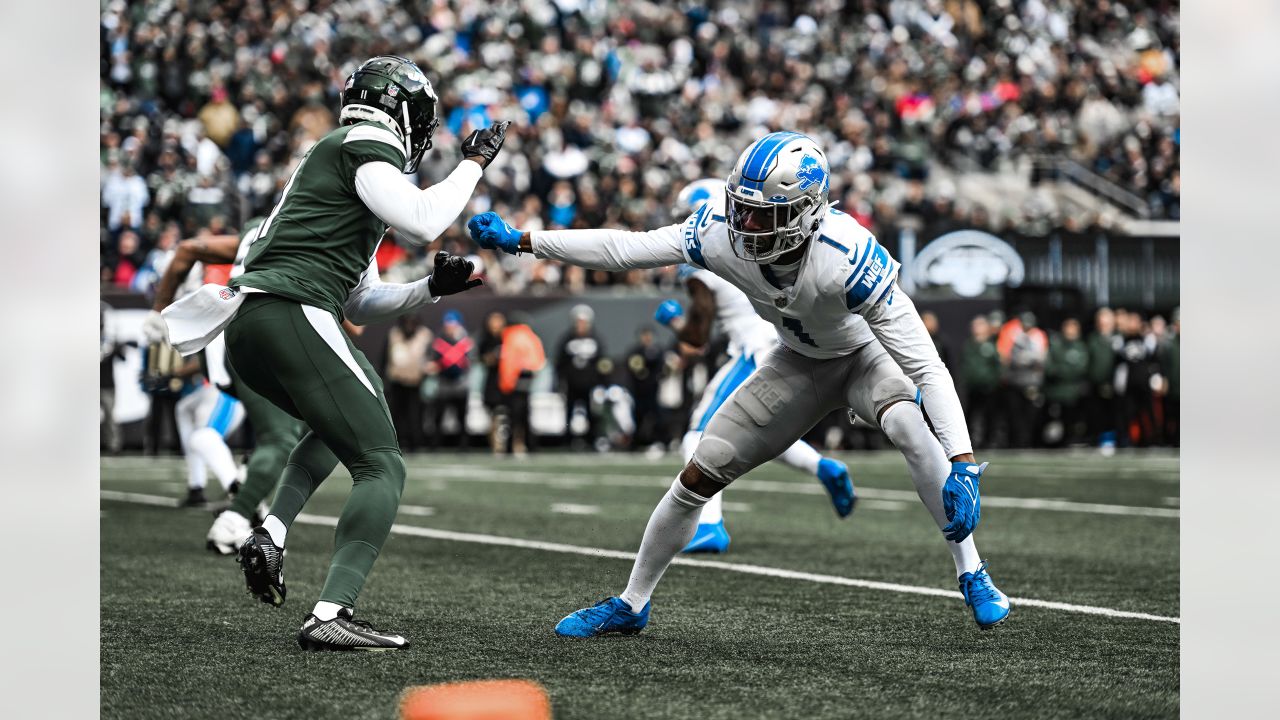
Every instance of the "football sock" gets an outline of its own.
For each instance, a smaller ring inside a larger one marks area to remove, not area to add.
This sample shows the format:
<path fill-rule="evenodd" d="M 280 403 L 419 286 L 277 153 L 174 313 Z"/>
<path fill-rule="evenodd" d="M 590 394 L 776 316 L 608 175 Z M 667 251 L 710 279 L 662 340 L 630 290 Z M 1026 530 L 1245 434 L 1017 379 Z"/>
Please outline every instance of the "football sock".
<path fill-rule="evenodd" d="M 319 621 L 327 621 L 335 619 L 338 613 L 344 606 L 332 602 L 322 601 L 318 601 L 315 606 L 312 613 Z"/>
<path fill-rule="evenodd" d="M 287 531 L 287 527 L 279 518 L 274 515 L 269 515 L 264 519 L 262 527 L 269 533 L 273 544 L 279 547 L 284 548 Z"/>
<path fill-rule="evenodd" d="M 405 478 L 405 465 L 399 450 L 376 450 L 366 452 L 346 465 L 353 478 L 353 488 L 340 516 L 335 531 L 335 549 L 320 599 L 348 607 L 354 607 L 360 591 L 388 535 L 396 516 Z"/>
<path fill-rule="evenodd" d="M 282 471 L 297 440 L 295 436 L 286 431 L 262 431 L 254 427 L 256 446 L 248 462 L 246 477 L 232 503 L 230 508 L 245 517 L 253 517 L 259 504 L 269 496 L 281 478 Z"/>
<path fill-rule="evenodd" d="M 797 441 L 784 451 L 777 459 L 785 465 L 811 475 L 816 475 L 819 462 L 822 458 L 821 454 L 809 444 L 803 441 Z"/>
<path fill-rule="evenodd" d="M 199 455 L 191 450 L 188 445 L 185 458 L 187 463 L 188 475 L 187 486 L 191 489 L 204 489 L 207 479 L 207 468 L 204 462 Z"/>
<path fill-rule="evenodd" d="M 908 402 L 898 402 L 887 409 L 879 420 L 882 429 L 906 459 L 912 480 L 918 495 L 929 511 L 940 529 L 948 524 L 942 501 L 942 488 L 950 472 L 950 463 L 939 442 L 927 425 L 918 406 Z M 972 535 L 960 543 L 945 541 L 955 563 L 957 576 L 977 568 L 979 561 Z"/>
<path fill-rule="evenodd" d="M 337 465 L 338 459 L 333 453 L 313 432 L 309 432 L 295 446 L 281 475 L 278 489 L 270 509 L 270 514 L 277 517 L 286 527 L 290 525 L 313 493 Z"/>
<path fill-rule="evenodd" d="M 678 477 L 655 508 L 648 523 L 626 589 L 619 597 L 629 604 L 634 612 L 639 612 L 648 602 L 653 590 L 671 561 L 692 538 L 698 524 L 700 512 L 709 499 L 688 490 Z"/>
<path fill-rule="evenodd" d="M 237 478 L 236 466 L 232 453 L 217 430 L 210 427 L 205 427 L 193 432 L 188 441 L 190 449 L 201 457 L 220 482 L 224 490 L 229 488 Z"/>
<path fill-rule="evenodd" d="M 712 496 L 703 507 L 700 516 L 698 520 L 699 524 L 711 524 L 720 522 L 723 518 L 722 499 L 724 493 L 723 491 Z"/>

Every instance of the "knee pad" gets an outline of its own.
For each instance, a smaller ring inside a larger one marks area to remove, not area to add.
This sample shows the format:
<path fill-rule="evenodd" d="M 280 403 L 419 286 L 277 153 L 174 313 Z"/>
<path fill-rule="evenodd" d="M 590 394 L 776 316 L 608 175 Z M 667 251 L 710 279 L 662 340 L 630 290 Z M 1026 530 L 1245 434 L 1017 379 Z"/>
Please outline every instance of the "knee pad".
<path fill-rule="evenodd" d="M 914 403 L 917 395 L 916 387 L 904 376 L 899 375 L 882 379 L 872 389 L 871 397 L 877 420 L 881 417 L 885 409 L 894 403 L 904 401 Z"/>
<path fill-rule="evenodd" d="M 723 484 L 728 484 L 736 477 L 730 470 L 730 465 L 737 453 L 731 442 L 723 438 L 711 436 L 704 433 L 698 443 L 693 453 L 691 460 L 707 478 Z"/>

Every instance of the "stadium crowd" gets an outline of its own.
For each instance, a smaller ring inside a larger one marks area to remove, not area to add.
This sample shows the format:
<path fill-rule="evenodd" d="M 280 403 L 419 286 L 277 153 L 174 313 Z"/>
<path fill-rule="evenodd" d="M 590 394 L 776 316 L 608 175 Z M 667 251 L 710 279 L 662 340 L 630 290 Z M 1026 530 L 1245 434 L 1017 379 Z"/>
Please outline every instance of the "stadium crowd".
<path fill-rule="evenodd" d="M 437 85 L 443 122 L 418 180 L 424 185 L 440 179 L 455 161 L 457 141 L 473 126 L 502 118 L 516 121 L 505 150 L 476 193 L 474 209 L 497 208 L 523 228 L 591 226 L 648 227 L 670 223 L 672 199 L 683 183 L 705 176 L 723 176 L 741 148 L 768 129 L 791 128 L 813 135 L 827 150 L 833 168 L 832 197 L 873 231 L 888 237 L 901 215 L 922 215 L 926 222 L 1000 228 L 1051 227 L 1057 220 L 1032 207 L 972 207 L 947 184 L 927 182 L 937 168 L 1007 172 L 1039 154 L 1068 157 L 1143 198 L 1155 218 L 1177 218 L 1179 202 L 1178 4 L 1168 0 L 1072 2 L 1061 0 L 863 0 L 631 3 L 530 0 L 515 2 L 444 1 L 109 0 L 101 16 L 102 281 L 147 292 L 178 238 L 232 230 L 270 208 L 302 153 L 334 126 L 341 85 L 359 60 L 380 53 L 403 53 L 420 63 Z M 605 285 L 672 285 L 672 272 L 596 273 L 484 255 L 489 284 L 504 294 Z M 421 272 L 423 255 L 388 242 L 381 252 L 392 279 Z M 469 249 L 458 225 L 444 239 L 456 252 Z"/>

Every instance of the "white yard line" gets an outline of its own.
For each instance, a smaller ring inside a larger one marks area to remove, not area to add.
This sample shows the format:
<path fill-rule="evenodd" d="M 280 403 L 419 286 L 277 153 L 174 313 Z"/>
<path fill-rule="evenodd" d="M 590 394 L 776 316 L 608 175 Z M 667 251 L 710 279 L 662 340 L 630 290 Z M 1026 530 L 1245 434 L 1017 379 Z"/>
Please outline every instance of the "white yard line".
<path fill-rule="evenodd" d="M 962 599 L 958 591 L 796 571 L 755 565 L 678 557 L 673 560 L 674 565 L 705 568 L 775 578 L 909 594 Z M 440 540 L 623 560 L 634 560 L 636 553 L 509 537 L 441 530 L 396 523 L 390 531 L 398 534 Z M 1012 606 L 1033 607 L 1100 616 L 1179 624 L 1181 618 L 1027 598 L 1009 598 Z M 155 506 L 176 507 L 179 502 L 176 498 L 106 490 L 101 490 L 101 499 Z M 338 517 L 302 513 L 295 522 L 330 527 L 336 526 Z"/>
<path fill-rule="evenodd" d="M 566 488 L 579 488 L 597 486 L 652 488 L 668 488 L 673 476 L 592 473 L 588 474 L 566 473 L 561 471 L 532 469 L 520 470 L 486 466 L 482 469 L 469 465 L 440 464 L 427 467 L 410 467 L 407 474 L 410 479 L 434 483 L 438 490 L 441 482 L 462 482 L 533 485 Z M 1123 516 L 1149 517 L 1179 519 L 1179 508 L 1135 506 L 1071 501 L 1052 498 L 1026 498 L 984 495 L 981 502 L 988 507 Z M 746 478 L 735 480 L 731 487 L 736 491 L 807 495 L 826 495 L 825 491 L 819 484 Z M 859 497 L 865 499 L 917 503 L 918 498 L 914 491 L 857 487 Z M 899 509 L 885 506 L 868 505 L 867 509 Z"/>

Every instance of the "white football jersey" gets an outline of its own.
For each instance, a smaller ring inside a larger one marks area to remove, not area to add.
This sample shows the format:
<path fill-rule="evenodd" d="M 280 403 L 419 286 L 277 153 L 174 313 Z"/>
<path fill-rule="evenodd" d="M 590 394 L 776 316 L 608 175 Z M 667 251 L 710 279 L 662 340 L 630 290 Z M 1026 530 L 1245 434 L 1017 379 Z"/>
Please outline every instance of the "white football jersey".
<path fill-rule="evenodd" d="M 805 249 L 794 284 L 782 289 L 770 280 L 770 267 L 738 258 L 731 250 L 721 196 L 702 205 L 682 225 L 684 255 L 690 264 L 722 278 L 744 294 L 757 314 L 775 326 L 778 339 L 787 347 L 803 355 L 821 359 L 842 357 L 876 339 L 860 312 L 882 300 L 890 302 L 899 266 L 869 232 L 850 216 L 832 208 Z"/>
<path fill-rule="evenodd" d="M 730 282 L 705 269 L 696 269 L 685 280 L 695 279 L 705 285 L 712 294 L 716 305 L 715 321 L 729 338 L 728 355 L 735 357 L 744 355 L 752 358 L 772 347 L 778 342 L 778 333 L 773 325 L 759 316 L 748 297 Z"/>

